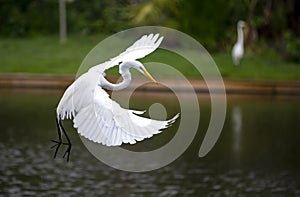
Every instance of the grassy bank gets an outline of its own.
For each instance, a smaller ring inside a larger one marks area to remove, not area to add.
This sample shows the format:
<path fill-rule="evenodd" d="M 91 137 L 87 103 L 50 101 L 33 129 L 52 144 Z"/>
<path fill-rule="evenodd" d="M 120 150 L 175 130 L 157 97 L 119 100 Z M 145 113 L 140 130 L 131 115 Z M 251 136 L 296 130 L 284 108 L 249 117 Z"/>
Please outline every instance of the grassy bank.
<path fill-rule="evenodd" d="M 246 53 L 239 66 L 234 66 L 230 57 L 230 54 L 214 54 L 213 57 L 215 61 L 218 66 L 220 71 L 222 74 L 223 78 L 244 79 L 253 79 L 276 80 L 300 80 L 300 64 L 289 62 L 284 61 L 281 56 L 271 51 L 266 50 L 257 54 L 253 54 Z"/>
<path fill-rule="evenodd" d="M 86 54 L 100 41 L 105 37 L 100 35 L 98 36 L 83 37 L 81 36 L 71 36 L 66 43 L 62 44 L 59 42 L 59 38 L 56 36 L 39 37 L 23 39 L 0 39 L 0 72 L 7 72 L 12 73 L 19 72 L 42 73 L 67 74 L 75 73 Z"/>
<path fill-rule="evenodd" d="M 76 73 L 79 66 L 86 54 L 99 42 L 105 37 L 104 35 L 92 36 L 86 37 L 87 36 L 69 36 L 68 42 L 64 44 L 60 44 L 57 36 L 38 37 L 34 38 L 20 39 L 0 39 L 0 72 L 5 73 L 15 73 L 19 72 L 40 73 L 67 74 L 72 74 Z M 258 54 L 251 53 L 246 55 L 240 66 L 233 66 L 230 53 L 218 53 L 212 55 L 223 77 L 231 79 L 256 79 L 279 80 L 300 80 L 300 65 L 298 64 L 285 62 L 278 55 L 267 50 Z M 186 70 L 184 74 L 187 76 L 194 77 L 192 72 L 190 70 Z"/>

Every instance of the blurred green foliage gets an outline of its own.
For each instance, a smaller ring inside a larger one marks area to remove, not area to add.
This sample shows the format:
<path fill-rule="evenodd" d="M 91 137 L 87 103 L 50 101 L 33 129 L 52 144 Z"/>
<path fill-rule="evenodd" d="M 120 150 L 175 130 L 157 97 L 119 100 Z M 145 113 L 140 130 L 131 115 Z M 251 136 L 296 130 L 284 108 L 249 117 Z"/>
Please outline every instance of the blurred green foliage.
<path fill-rule="evenodd" d="M 243 20 L 247 21 L 249 25 L 246 42 L 249 51 L 254 51 L 261 50 L 262 46 L 270 47 L 276 50 L 285 58 L 292 61 L 300 62 L 300 1 L 296 0 L 288 0 L 284 1 L 272 0 L 185 0 L 97 0 L 90 1 L 74 0 L 70 2 L 67 0 L 67 9 L 68 33 L 83 34 L 87 35 L 94 34 L 109 34 L 132 27 L 142 25 L 159 25 L 177 29 L 189 34 L 198 40 L 210 51 L 218 52 L 222 51 L 229 52 L 231 48 L 236 40 L 236 24 L 238 20 Z M 58 0 L 0 0 L 0 37 L 26 37 L 49 34 L 58 34 L 59 28 Z"/>
<path fill-rule="evenodd" d="M 287 53 L 286 54 L 285 56 L 289 59 L 293 61 L 299 62 L 300 60 L 300 37 L 296 35 L 289 31 L 286 31 L 283 36 L 285 45 L 284 43 L 285 49 L 283 50 Z"/>
<path fill-rule="evenodd" d="M 202 43 L 207 48 L 211 51 L 224 51 L 229 52 L 231 48 L 236 40 L 236 24 L 238 20 L 243 20 L 247 22 L 248 26 L 246 36 L 246 46 L 248 46 L 248 50 L 257 51 L 266 46 L 274 49 L 288 60 L 299 61 L 300 52 L 299 50 L 300 46 L 299 42 L 300 36 L 300 1 L 292 0 L 281 1 L 271 0 L 200 0 L 177 0 L 173 1 L 163 0 L 156 0 L 150 1 L 144 0 L 137 4 L 131 6 L 131 16 L 135 25 L 152 24 L 171 26 L 190 34 Z"/>
<path fill-rule="evenodd" d="M 0 35 L 6 37 L 24 37 L 48 34 L 56 34 L 59 30 L 59 19 L 58 0 L 0 0 Z M 119 31 L 127 27 L 128 27 L 128 20 L 125 16 L 126 8 L 129 4 L 129 0 L 95 0 L 91 1 L 75 0 L 72 1 L 66 0 L 67 13 L 68 31 L 71 33 L 81 33 L 85 34 L 102 33 L 109 33 Z"/>

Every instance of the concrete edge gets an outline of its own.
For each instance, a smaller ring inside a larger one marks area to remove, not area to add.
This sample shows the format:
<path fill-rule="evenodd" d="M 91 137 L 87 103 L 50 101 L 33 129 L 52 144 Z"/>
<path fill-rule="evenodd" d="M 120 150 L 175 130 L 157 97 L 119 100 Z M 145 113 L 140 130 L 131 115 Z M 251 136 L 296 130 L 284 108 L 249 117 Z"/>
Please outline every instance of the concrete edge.
<path fill-rule="evenodd" d="M 252 94 L 261 95 L 300 95 L 300 81 L 278 81 L 256 80 L 229 80 L 225 79 L 224 82 L 227 95 L 228 94 L 245 94 L 254 95 Z M 29 74 L 20 73 L 16 74 L 0 74 L 0 89 L 6 88 L 13 89 L 11 88 L 28 89 L 46 89 L 63 90 L 75 80 L 75 75 L 63 75 L 41 74 Z M 190 82 L 193 87 L 195 92 L 205 94 L 209 93 L 207 86 L 204 80 L 191 79 Z M 162 86 L 158 86 L 150 83 L 144 87 L 138 89 L 138 91 L 147 91 L 158 92 L 162 93 L 165 92 L 169 92 L 170 90 Z M 190 90 L 183 85 L 182 86 L 178 80 L 172 82 L 172 79 L 168 79 L 168 84 L 174 84 L 174 88 L 178 91 L 188 93 Z M 213 89 L 213 93 L 217 93 L 222 91 L 222 87 L 216 85 L 212 87 Z M 134 86 L 137 87 L 140 81 L 137 79 L 133 80 Z M 112 82 L 117 79 L 111 78 Z"/>

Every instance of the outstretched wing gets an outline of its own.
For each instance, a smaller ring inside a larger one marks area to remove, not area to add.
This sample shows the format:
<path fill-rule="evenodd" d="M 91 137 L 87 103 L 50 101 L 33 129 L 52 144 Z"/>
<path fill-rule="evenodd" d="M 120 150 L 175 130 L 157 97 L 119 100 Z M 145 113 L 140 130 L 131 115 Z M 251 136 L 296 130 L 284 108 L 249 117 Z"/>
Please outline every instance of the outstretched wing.
<path fill-rule="evenodd" d="M 103 72 L 104 71 L 112 67 L 119 65 L 119 63 L 126 61 L 135 60 L 142 58 L 151 53 L 157 49 L 161 43 L 163 39 L 163 37 L 159 37 L 159 34 L 148 34 L 150 35 L 145 35 L 143 36 L 132 45 L 123 52 L 117 56 L 104 63 L 98 65 L 93 68 Z"/>
<path fill-rule="evenodd" d="M 94 98 L 94 102 L 85 107 L 78 112 L 73 120 L 74 126 L 78 131 L 81 135 L 95 142 L 100 143 L 104 145 L 111 146 L 115 146 L 120 145 L 123 143 L 128 143 L 133 144 L 146 138 L 150 138 L 152 136 L 161 132 L 161 130 L 166 128 L 172 124 L 178 117 L 178 114 L 171 119 L 166 121 L 154 120 L 135 115 L 145 113 L 141 111 L 128 110 L 123 108 L 117 103 L 109 98 L 109 96 L 101 87 L 97 86 L 95 89 Z"/>

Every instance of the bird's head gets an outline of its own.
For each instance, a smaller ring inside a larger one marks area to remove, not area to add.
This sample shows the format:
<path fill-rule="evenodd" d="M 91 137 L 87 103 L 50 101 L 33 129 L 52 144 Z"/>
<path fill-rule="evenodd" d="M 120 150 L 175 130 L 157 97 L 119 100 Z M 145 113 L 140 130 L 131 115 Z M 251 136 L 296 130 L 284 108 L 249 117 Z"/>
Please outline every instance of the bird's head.
<path fill-rule="evenodd" d="M 245 21 L 239 20 L 237 26 L 240 28 L 244 28 L 248 25 L 247 24 Z"/>
<path fill-rule="evenodd" d="M 245 38 L 247 38 L 249 33 L 249 27 L 247 23 L 247 22 L 240 20 L 238 22 L 238 29 L 242 30 L 244 34 Z"/>
<path fill-rule="evenodd" d="M 143 64 L 137 61 L 136 60 L 137 65 L 136 63 L 137 66 L 135 68 L 141 73 L 145 76 L 149 78 L 149 79 L 155 83 L 157 83 L 157 82 L 146 69 Z"/>
<path fill-rule="evenodd" d="M 158 83 L 151 75 L 146 69 L 142 63 L 138 61 L 127 61 L 123 63 L 120 66 L 120 71 L 123 72 L 126 70 L 129 70 L 130 68 L 134 68 L 140 72 L 142 74 L 148 78 L 155 83 Z"/>

